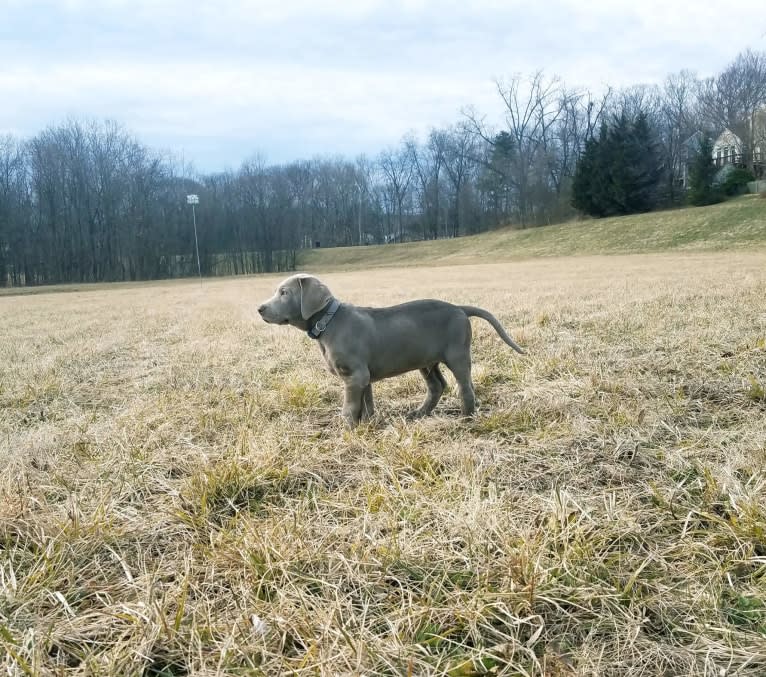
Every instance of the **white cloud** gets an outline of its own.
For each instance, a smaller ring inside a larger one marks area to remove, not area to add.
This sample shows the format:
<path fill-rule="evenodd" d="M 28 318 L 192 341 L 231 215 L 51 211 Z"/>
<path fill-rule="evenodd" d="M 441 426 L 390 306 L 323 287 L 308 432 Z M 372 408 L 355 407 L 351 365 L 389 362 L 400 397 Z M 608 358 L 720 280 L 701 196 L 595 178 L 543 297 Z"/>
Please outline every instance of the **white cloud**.
<path fill-rule="evenodd" d="M 206 170 L 235 163 L 259 148 L 275 161 L 321 152 L 373 151 L 397 140 L 405 132 L 453 122 L 467 103 L 489 112 L 499 109 L 491 78 L 541 69 L 561 75 L 568 84 L 592 87 L 659 81 L 669 72 L 691 67 L 706 76 L 721 68 L 745 47 L 766 48 L 766 19 L 747 20 L 764 16 L 761 0 L 740 0 L 735 13 L 725 4 L 703 0 L 693 4 L 653 0 L 624 2 L 557 0 L 535 4 L 514 0 L 477 0 L 473 3 L 427 0 L 366 0 L 320 3 L 304 0 L 190 2 L 178 0 L 127 0 L 38 2 L 0 1 L 0 60 L 0 98 L 13 104 L 0 107 L 0 129 L 30 134 L 69 115 L 117 118 L 146 141 L 168 147 L 181 146 Z"/>

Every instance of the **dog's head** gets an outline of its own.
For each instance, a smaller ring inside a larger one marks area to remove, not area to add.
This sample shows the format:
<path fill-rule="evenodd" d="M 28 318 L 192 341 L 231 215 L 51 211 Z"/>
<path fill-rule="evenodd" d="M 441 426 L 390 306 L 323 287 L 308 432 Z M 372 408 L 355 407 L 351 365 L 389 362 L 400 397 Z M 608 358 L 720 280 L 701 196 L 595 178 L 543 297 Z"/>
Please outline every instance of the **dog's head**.
<path fill-rule="evenodd" d="M 274 295 L 268 300 L 259 306 L 258 310 L 264 321 L 274 324 L 289 324 L 305 330 L 307 324 L 307 320 L 331 302 L 333 296 L 327 286 L 314 276 L 303 274 L 297 274 L 286 279 L 279 285 Z"/>

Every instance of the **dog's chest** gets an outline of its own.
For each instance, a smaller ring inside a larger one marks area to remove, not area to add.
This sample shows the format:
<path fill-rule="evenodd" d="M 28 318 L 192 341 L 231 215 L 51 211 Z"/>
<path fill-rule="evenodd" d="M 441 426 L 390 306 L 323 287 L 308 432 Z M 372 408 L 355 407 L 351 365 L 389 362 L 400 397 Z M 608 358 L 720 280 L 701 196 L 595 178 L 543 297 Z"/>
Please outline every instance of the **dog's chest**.
<path fill-rule="evenodd" d="M 328 370 L 334 375 L 341 377 L 348 376 L 351 372 L 350 368 L 340 360 L 336 359 L 335 355 L 321 343 L 319 343 L 320 349 Z"/>

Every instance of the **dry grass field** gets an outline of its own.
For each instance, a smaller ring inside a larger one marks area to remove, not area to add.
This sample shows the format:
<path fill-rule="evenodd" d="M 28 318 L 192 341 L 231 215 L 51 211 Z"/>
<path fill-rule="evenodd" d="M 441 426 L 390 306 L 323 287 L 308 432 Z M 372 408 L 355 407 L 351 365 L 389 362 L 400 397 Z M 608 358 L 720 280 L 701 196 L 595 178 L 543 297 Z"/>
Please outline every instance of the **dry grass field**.
<path fill-rule="evenodd" d="M 474 375 L 481 410 L 473 419 L 459 419 L 455 388 L 446 394 L 434 417 L 413 423 L 402 417 L 426 392 L 418 374 L 376 384 L 377 418 L 357 431 L 345 431 L 339 420 L 341 384 L 323 370 L 318 348 L 296 329 L 264 325 L 255 309 L 277 283 L 274 277 L 95 288 L 68 293 L 0 297 L 0 662 L 5 675 L 190 675 L 766 675 L 766 254 L 739 252 L 545 259 L 493 264 L 333 273 L 323 276 L 341 299 L 376 306 L 427 296 L 484 306 L 494 312 L 529 353 L 518 357 L 481 320 L 474 320 Z"/>

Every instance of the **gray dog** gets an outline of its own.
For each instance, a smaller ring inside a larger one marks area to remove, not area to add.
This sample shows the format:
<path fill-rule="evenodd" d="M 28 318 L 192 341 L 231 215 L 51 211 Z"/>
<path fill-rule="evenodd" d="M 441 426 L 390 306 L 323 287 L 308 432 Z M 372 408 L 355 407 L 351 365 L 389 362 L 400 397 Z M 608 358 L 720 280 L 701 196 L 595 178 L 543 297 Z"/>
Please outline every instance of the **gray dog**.
<path fill-rule="evenodd" d="M 412 418 L 431 414 L 447 385 L 438 365 L 443 362 L 453 373 L 459 385 L 463 415 L 472 415 L 475 409 L 475 398 L 471 377 L 471 332 L 470 317 L 477 316 L 489 322 L 505 342 L 520 354 L 524 352 L 508 335 L 495 317 L 484 309 L 470 306 L 457 306 L 438 300 L 420 300 L 383 308 L 366 308 L 338 302 L 325 284 L 312 275 L 298 274 L 288 278 L 280 284 L 274 296 L 259 307 L 258 311 L 266 322 L 276 324 L 289 324 L 307 332 L 309 336 L 317 341 L 330 372 L 341 377 L 345 384 L 343 416 L 351 427 L 373 415 L 372 382 L 418 369 L 426 381 L 429 393 L 420 408 L 411 413 Z"/>

